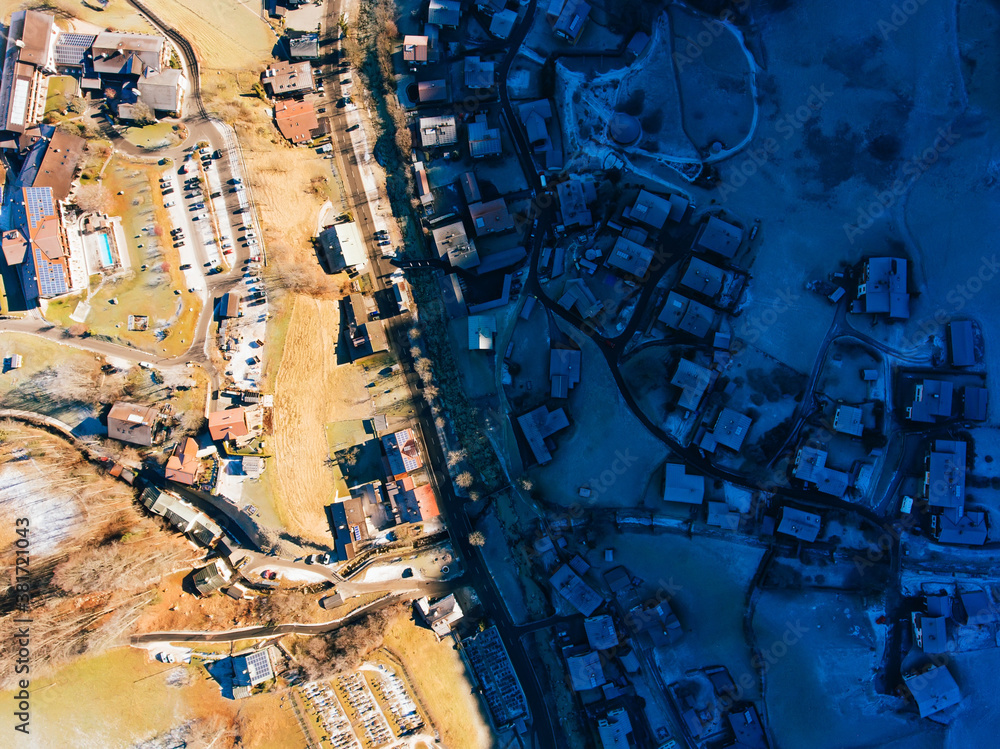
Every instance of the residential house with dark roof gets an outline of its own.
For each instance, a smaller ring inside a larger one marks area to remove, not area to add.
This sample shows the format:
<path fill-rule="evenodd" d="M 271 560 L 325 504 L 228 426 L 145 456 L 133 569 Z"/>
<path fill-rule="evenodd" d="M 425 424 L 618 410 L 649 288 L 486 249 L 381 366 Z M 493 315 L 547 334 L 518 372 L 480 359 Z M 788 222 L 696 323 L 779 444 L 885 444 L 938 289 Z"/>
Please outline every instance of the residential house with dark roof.
<path fill-rule="evenodd" d="M 659 231 L 663 229 L 667 221 L 678 222 L 682 219 L 689 205 L 689 201 L 681 195 L 672 194 L 665 198 L 642 188 L 632 206 L 624 208 L 623 217 L 630 221 L 644 226 L 655 231 Z"/>
<path fill-rule="evenodd" d="M 907 288 L 907 260 L 898 258 L 877 257 L 866 259 L 863 264 L 861 281 L 858 287 L 857 300 L 854 310 L 862 313 L 887 315 L 891 319 L 908 319 L 910 314 L 909 305 L 909 294 Z"/>
<path fill-rule="evenodd" d="M 500 131 L 497 127 L 489 127 L 486 114 L 478 114 L 473 121 L 468 123 L 467 128 L 468 145 L 471 157 L 476 159 L 502 155 L 502 149 Z"/>
<path fill-rule="evenodd" d="M 726 259 L 731 259 L 737 252 L 742 242 L 743 234 L 742 229 L 715 216 L 710 216 L 700 227 L 694 241 L 694 250 L 702 252 L 712 252 Z"/>
<path fill-rule="evenodd" d="M 665 502 L 674 502 L 686 504 L 701 505 L 704 499 L 705 485 L 705 477 L 688 473 L 685 464 L 669 463 L 665 465 L 663 498 Z"/>
<path fill-rule="evenodd" d="M 195 571 L 192 580 L 195 588 L 201 596 L 206 596 L 219 590 L 230 582 L 233 575 L 233 571 L 227 562 L 220 558 L 215 558 L 207 565 Z"/>
<path fill-rule="evenodd" d="M 315 33 L 289 31 L 287 37 L 289 52 L 289 56 L 294 60 L 314 60 L 320 57 L 319 35 Z"/>
<path fill-rule="evenodd" d="M 412 66 L 426 64 L 429 59 L 429 40 L 427 36 L 419 35 L 405 35 L 403 42 L 403 60 Z"/>
<path fill-rule="evenodd" d="M 603 598 L 590 587 L 568 564 L 563 564 L 550 578 L 550 583 L 559 595 L 580 613 L 587 617 L 591 616 L 603 602 Z"/>
<path fill-rule="evenodd" d="M 959 544 L 973 546 L 982 546 L 987 542 L 989 530 L 986 513 L 979 511 L 945 509 L 940 515 L 932 516 L 932 531 L 936 540 L 940 543 L 949 544 Z"/>
<path fill-rule="evenodd" d="M 682 358 L 678 362 L 676 370 L 670 382 L 671 385 L 681 388 L 681 395 L 678 401 L 678 405 L 688 411 L 696 411 L 707 389 L 713 381 L 713 374 L 710 370 L 690 360 Z"/>
<path fill-rule="evenodd" d="M 985 387 L 973 386 L 969 385 L 962 388 L 962 400 L 963 418 L 966 420 L 981 421 L 985 421 L 987 417 L 988 391 Z"/>
<path fill-rule="evenodd" d="M 580 692 L 598 688 L 607 683 L 601 664 L 599 653 L 591 651 L 582 654 L 567 656 L 566 661 L 571 685 L 574 691 Z"/>
<path fill-rule="evenodd" d="M 556 151 L 547 125 L 553 119 L 552 104 L 547 98 L 522 103 L 518 105 L 518 112 L 523 124 L 526 136 L 534 157 L 541 169 L 556 168 L 562 167 L 562 154 Z"/>
<path fill-rule="evenodd" d="M 617 647 L 619 640 L 611 615 L 603 614 L 584 619 L 584 627 L 590 647 L 595 651 L 608 650 Z"/>
<path fill-rule="evenodd" d="M 568 280 L 565 284 L 562 296 L 557 300 L 557 304 L 567 310 L 576 309 L 579 315 L 584 319 L 589 319 L 599 313 L 603 308 L 603 302 L 599 302 L 582 279 L 576 278 Z"/>
<path fill-rule="evenodd" d="M 489 30 L 492 35 L 501 40 L 506 40 L 510 35 L 517 21 L 518 15 L 516 11 L 504 8 L 498 12 L 494 13 L 491 19 Z"/>
<path fill-rule="evenodd" d="M 113 405 L 107 417 L 109 438 L 142 446 L 152 446 L 162 416 L 161 412 L 155 407 L 119 401 Z"/>
<path fill-rule="evenodd" d="M 502 197 L 490 201 L 475 203 L 468 206 L 470 216 L 476 237 L 488 234 L 505 232 L 514 228 L 514 223 L 507 206 L 506 202 Z"/>
<path fill-rule="evenodd" d="M 472 171 L 462 173 L 459 177 L 458 181 L 462 189 L 465 200 L 467 205 L 473 204 L 481 201 L 481 195 L 476 177 Z"/>
<path fill-rule="evenodd" d="M 363 549 L 369 538 L 365 515 L 360 498 L 352 497 L 328 506 L 334 539 L 335 551 L 339 561 L 349 561 L 355 558 L 358 552 Z"/>
<path fill-rule="evenodd" d="M 692 257 L 679 285 L 700 293 L 711 299 L 719 298 L 725 283 L 727 275 L 725 271 L 704 261 L 697 257 Z"/>
<path fill-rule="evenodd" d="M 560 408 L 550 411 L 547 406 L 542 405 L 535 409 L 516 418 L 518 423 L 536 462 L 540 465 L 548 464 L 552 458 L 549 445 L 551 436 L 569 426 L 569 422 L 564 410 Z"/>
<path fill-rule="evenodd" d="M 479 55 L 468 55 L 463 62 L 464 84 L 466 89 L 473 91 L 479 91 L 492 90 L 496 85 L 495 63 L 491 61 L 484 61 Z"/>
<path fill-rule="evenodd" d="M 709 438 L 700 445 L 704 449 L 709 452 L 714 452 L 717 445 L 721 445 L 734 451 L 739 452 L 752 424 L 751 418 L 730 408 L 724 408 L 720 413 L 712 432 L 705 437 Z"/>
<path fill-rule="evenodd" d="M 429 0 L 427 19 L 427 23 L 443 28 L 456 28 L 459 26 L 461 14 L 461 3 L 456 0 Z"/>
<path fill-rule="evenodd" d="M 659 315 L 657 321 L 672 329 L 683 331 L 699 339 L 703 339 L 715 324 L 716 314 L 713 309 L 699 302 L 690 299 L 674 291 L 670 291 Z"/>
<path fill-rule="evenodd" d="M 406 428 L 385 436 L 381 440 L 385 455 L 388 476 L 395 479 L 401 479 L 409 473 L 418 469 L 423 465 L 418 445 L 413 430 Z"/>
<path fill-rule="evenodd" d="M 549 372 L 552 398 L 562 399 L 568 397 L 568 393 L 580 380 L 582 353 L 579 349 L 554 348 L 550 349 L 550 359 Z"/>
<path fill-rule="evenodd" d="M 930 423 L 940 419 L 950 418 L 952 414 L 953 383 L 948 380 L 926 379 L 915 385 L 914 394 L 911 405 L 906 408 L 907 417 L 912 421 Z"/>
<path fill-rule="evenodd" d="M 846 472 L 835 470 L 825 464 L 828 456 L 827 451 L 808 446 L 803 446 L 796 452 L 793 476 L 809 485 L 814 485 L 818 491 L 840 498 L 844 496 L 850 483 L 850 476 Z"/>
<path fill-rule="evenodd" d="M 579 227 L 584 228 L 592 226 L 593 218 L 588 206 L 596 201 L 597 195 L 594 180 L 590 178 L 576 178 L 572 177 L 557 184 L 556 189 L 559 204 L 560 218 L 562 225 L 568 228 Z"/>
<path fill-rule="evenodd" d="M 546 17 L 555 35 L 575 45 L 579 40 L 589 18 L 591 7 L 585 0 L 552 0 L 546 12 Z"/>
<path fill-rule="evenodd" d="M 448 85 L 446 79 L 435 79 L 437 80 L 422 81 L 417 83 L 418 101 L 422 104 L 439 103 L 448 102 L 450 99 L 448 92 Z"/>
<path fill-rule="evenodd" d="M 618 236 L 604 263 L 609 267 L 615 268 L 626 274 L 640 278 L 644 276 L 652 261 L 654 254 L 652 250 L 622 236 Z"/>
<path fill-rule="evenodd" d="M 861 436 L 864 428 L 863 423 L 863 413 L 862 409 L 854 406 L 841 405 L 836 409 L 833 427 L 835 431 L 855 436 Z"/>

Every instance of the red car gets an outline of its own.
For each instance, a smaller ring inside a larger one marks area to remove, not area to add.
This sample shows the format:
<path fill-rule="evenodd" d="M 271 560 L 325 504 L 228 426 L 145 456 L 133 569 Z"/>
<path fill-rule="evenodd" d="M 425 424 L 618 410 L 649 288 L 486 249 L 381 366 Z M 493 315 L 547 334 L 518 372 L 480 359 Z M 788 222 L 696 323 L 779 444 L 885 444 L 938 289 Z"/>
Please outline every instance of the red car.
<path fill-rule="evenodd" d="M 267 580 L 275 580 L 277 576 L 276 572 L 269 570 L 265 570 L 261 572 L 261 577 Z"/>

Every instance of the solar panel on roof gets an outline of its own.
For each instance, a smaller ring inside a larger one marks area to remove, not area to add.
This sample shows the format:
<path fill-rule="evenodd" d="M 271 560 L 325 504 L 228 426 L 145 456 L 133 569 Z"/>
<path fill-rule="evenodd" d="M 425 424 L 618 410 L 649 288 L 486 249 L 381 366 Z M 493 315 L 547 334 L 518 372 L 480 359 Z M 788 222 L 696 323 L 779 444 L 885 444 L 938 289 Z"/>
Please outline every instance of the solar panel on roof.
<path fill-rule="evenodd" d="M 55 60 L 57 65 L 81 65 L 87 53 L 96 38 L 95 35 L 64 33 L 59 36 L 55 49 Z"/>

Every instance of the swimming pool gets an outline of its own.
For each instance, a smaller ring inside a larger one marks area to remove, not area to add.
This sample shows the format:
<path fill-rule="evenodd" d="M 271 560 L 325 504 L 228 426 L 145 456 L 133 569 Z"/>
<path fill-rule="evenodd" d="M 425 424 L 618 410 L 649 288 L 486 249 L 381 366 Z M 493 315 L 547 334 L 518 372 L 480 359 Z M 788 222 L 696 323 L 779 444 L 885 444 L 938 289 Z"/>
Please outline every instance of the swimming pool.
<path fill-rule="evenodd" d="M 114 262 L 110 246 L 108 235 L 102 231 L 98 236 L 99 242 L 98 250 L 103 268 L 114 266 Z"/>

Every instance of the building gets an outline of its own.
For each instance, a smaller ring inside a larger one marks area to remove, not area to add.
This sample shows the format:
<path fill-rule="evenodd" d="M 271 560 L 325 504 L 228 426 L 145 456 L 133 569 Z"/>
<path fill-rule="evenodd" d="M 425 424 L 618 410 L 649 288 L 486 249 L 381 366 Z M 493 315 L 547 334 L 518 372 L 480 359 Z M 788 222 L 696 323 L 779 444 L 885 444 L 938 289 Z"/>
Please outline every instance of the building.
<path fill-rule="evenodd" d="M 580 39 L 589 17 L 591 6 L 583 0 L 553 0 L 546 12 L 546 17 L 555 35 L 575 45 Z"/>
<path fill-rule="evenodd" d="M 644 226 L 655 231 L 659 231 L 663 229 L 667 221 L 678 222 L 684 217 L 690 202 L 680 195 L 672 194 L 665 198 L 642 189 L 631 207 L 627 207 L 623 212 L 623 217 L 630 221 Z"/>
<path fill-rule="evenodd" d="M 720 296 L 726 279 L 726 272 L 704 261 L 697 257 L 693 257 L 680 281 L 680 285 L 702 294 L 711 299 L 715 299 Z"/>
<path fill-rule="evenodd" d="M 518 104 L 518 112 L 523 124 L 526 137 L 539 167 L 543 169 L 556 168 L 562 168 L 562 158 L 561 153 L 556 151 L 550 134 L 548 130 L 548 124 L 553 118 L 551 102 L 546 98 Z"/>
<path fill-rule="evenodd" d="M 198 446 L 195 440 L 189 436 L 178 442 L 168 459 L 165 466 L 165 476 L 167 480 L 188 485 L 194 485 L 201 465 L 200 460 L 197 455 Z"/>
<path fill-rule="evenodd" d="M 601 740 L 602 749 L 629 749 L 634 743 L 628 738 L 633 735 L 633 729 L 626 709 L 621 706 L 608 711 L 605 716 L 598 719 L 598 733 Z"/>
<path fill-rule="evenodd" d="M 742 242 L 743 229 L 711 215 L 700 227 L 694 241 L 694 250 L 704 252 L 712 252 L 726 259 L 731 259 L 737 252 Z"/>
<path fill-rule="evenodd" d="M 550 361 L 549 372 L 552 398 L 567 398 L 569 390 L 579 383 L 582 359 L 582 352 L 577 349 L 554 348 L 550 349 Z"/>
<path fill-rule="evenodd" d="M 963 416 L 964 420 L 985 421 L 987 417 L 988 395 L 987 389 L 983 387 L 973 386 L 965 386 L 962 391 Z"/>
<path fill-rule="evenodd" d="M 387 475 L 395 479 L 401 479 L 409 473 L 418 469 L 423 465 L 418 445 L 412 429 L 406 428 L 382 437 L 382 444 L 388 468 Z"/>
<path fill-rule="evenodd" d="M 709 501 L 708 504 L 707 525 L 713 527 L 717 527 L 729 530 L 738 530 L 741 518 L 740 512 L 729 507 L 725 502 Z"/>
<path fill-rule="evenodd" d="M 676 502 L 686 504 L 700 505 L 704 500 L 705 482 L 704 477 L 687 473 L 685 464 L 666 463 L 665 467 L 664 490 L 663 499 L 667 502 Z"/>
<path fill-rule="evenodd" d="M 517 21 L 518 15 L 515 10 L 505 9 L 493 14 L 490 24 L 489 30 L 492 35 L 502 40 L 506 40 L 510 35 Z"/>
<path fill-rule="evenodd" d="M 588 319 L 598 314 L 603 308 L 603 302 L 599 302 L 582 279 L 576 278 L 566 282 L 562 295 L 556 302 L 565 309 L 570 310 L 575 307 L 579 315 L 584 319 Z"/>
<path fill-rule="evenodd" d="M 478 55 L 469 55 L 464 60 L 464 87 L 473 91 L 481 91 L 494 89 L 496 83 L 495 62 L 485 61 Z"/>
<path fill-rule="evenodd" d="M 482 692 L 494 724 L 501 728 L 509 726 L 528 713 L 526 700 L 516 674 L 496 626 L 491 626 L 462 641 L 462 646 L 478 682 L 482 687 Z"/>
<path fill-rule="evenodd" d="M 983 512 L 963 510 L 946 510 L 939 515 L 932 516 L 932 530 L 936 539 L 939 543 L 978 546 L 985 544 L 988 538 L 988 530 L 987 515 Z"/>
<path fill-rule="evenodd" d="M 367 250 L 356 222 L 351 221 L 339 223 L 325 229 L 319 236 L 320 243 L 325 253 L 332 273 L 346 270 L 360 270 L 367 262 Z"/>
<path fill-rule="evenodd" d="M 911 405 L 906 408 L 907 416 L 912 421 L 929 423 L 941 419 L 950 418 L 952 414 L 953 382 L 946 380 L 940 380 L 926 379 L 915 385 L 914 395 Z"/>
<path fill-rule="evenodd" d="M 556 189 L 559 205 L 561 224 L 567 228 L 579 227 L 584 228 L 592 226 L 593 218 L 588 206 L 596 201 L 597 196 L 595 182 L 589 178 L 575 178 L 571 178 L 557 184 Z"/>
<path fill-rule="evenodd" d="M 925 615 L 914 611 L 913 618 L 915 634 L 919 644 L 924 653 L 935 654 L 947 652 L 947 634 L 945 617 Z"/>
<path fill-rule="evenodd" d="M 417 83 L 418 100 L 421 104 L 449 102 L 448 87 L 446 79 L 436 79 L 438 80 L 424 81 Z"/>
<path fill-rule="evenodd" d="M 796 455 L 793 473 L 794 477 L 806 483 L 815 485 L 817 490 L 835 497 L 843 497 L 850 483 L 850 479 L 847 473 L 830 468 L 826 465 L 827 451 L 803 445 L 798 451 Z"/>
<path fill-rule="evenodd" d="M 48 299 L 62 295 L 87 285 L 86 269 L 81 258 L 75 253 L 65 231 L 62 205 L 55 200 L 51 187 L 22 187 L 20 198 L 12 203 L 14 226 L 22 237 L 4 241 L 4 255 L 9 265 L 16 265 L 26 301 L 32 303 L 39 298 Z M 26 250 L 19 260 L 17 256 L 21 247 Z"/>
<path fill-rule="evenodd" d="M 313 91 L 315 87 L 312 68 L 309 61 L 301 62 L 279 62 L 268 67 L 261 75 L 261 81 L 271 98 L 278 98 L 298 95 Z"/>
<path fill-rule="evenodd" d="M 951 365 L 958 367 L 965 367 L 975 365 L 976 359 L 974 329 L 970 320 L 951 322 L 948 326 L 948 333 Z"/>
<path fill-rule="evenodd" d="M 625 617 L 625 621 L 630 631 L 636 634 L 650 646 L 657 647 L 668 645 L 680 639 L 683 635 L 683 629 L 676 615 L 668 601 L 664 600 L 657 604 L 645 606 L 637 605 L 630 609 Z"/>
<path fill-rule="evenodd" d="M 96 34 L 86 34 L 71 32 L 60 32 L 55 43 L 54 55 L 57 72 L 64 72 L 75 75 L 81 74 L 92 47 L 96 38 Z"/>
<path fill-rule="evenodd" d="M 962 509 L 965 501 L 966 443 L 960 440 L 935 440 L 933 449 L 929 452 L 924 482 L 924 492 L 930 506 L 936 508 Z"/>
<path fill-rule="evenodd" d="M 222 529 L 215 522 L 173 493 L 153 488 L 146 488 L 140 497 L 140 501 L 150 512 L 163 518 L 180 532 L 187 534 L 203 546 L 210 547 L 222 537 Z"/>
<path fill-rule="evenodd" d="M 240 312 L 240 305 L 242 301 L 242 296 L 237 292 L 233 291 L 229 291 L 219 301 L 218 311 L 221 318 L 235 318 L 239 316 Z"/>
<path fill-rule="evenodd" d="M 434 199 L 425 166 L 421 160 L 414 163 L 412 168 L 418 197 L 423 206 L 432 206 Z"/>
<path fill-rule="evenodd" d="M 318 34 L 314 33 L 294 32 L 289 32 L 288 36 L 289 56 L 294 60 L 311 60 L 318 59 L 320 55 L 319 39 Z"/>
<path fill-rule="evenodd" d="M 441 28 L 456 28 L 459 26 L 461 13 L 461 3 L 456 0 L 430 0 L 428 9 L 427 20 L 429 24 L 435 25 Z"/>
<path fill-rule="evenodd" d="M 958 704 L 961 700 L 961 694 L 957 684 L 947 668 L 942 665 L 932 667 L 920 674 L 903 675 L 904 683 L 916 702 L 920 716 L 924 718 Z"/>
<path fill-rule="evenodd" d="M 295 145 L 307 142 L 316 137 L 320 129 L 320 124 L 312 101 L 281 100 L 275 103 L 274 116 L 276 125 L 283 137 Z"/>
<path fill-rule="evenodd" d="M 368 541 L 369 537 L 365 515 L 361 499 L 355 497 L 351 497 L 328 506 L 334 539 L 335 552 L 340 561 L 351 561 Z"/>
<path fill-rule="evenodd" d="M 540 465 L 548 464 L 552 458 L 550 449 L 551 436 L 557 432 L 569 426 L 569 421 L 562 407 L 551 411 L 544 405 L 516 418 L 536 462 Z"/>
<path fill-rule="evenodd" d="M 713 309 L 699 302 L 690 299 L 674 291 L 670 291 L 659 315 L 656 320 L 669 328 L 682 331 L 700 339 L 704 338 L 714 325 L 716 316 Z"/>
<path fill-rule="evenodd" d="M 467 128 L 468 145 L 471 157 L 475 159 L 502 155 L 502 149 L 500 131 L 497 127 L 489 127 L 486 114 L 478 114 L 473 121 L 469 122 Z"/>
<path fill-rule="evenodd" d="M 598 688 L 604 685 L 607 681 L 602 668 L 599 654 L 593 651 L 585 653 L 566 657 L 567 666 L 573 690 L 579 692 Z"/>
<path fill-rule="evenodd" d="M 480 259 L 473 240 L 468 239 L 463 221 L 459 221 L 433 229 L 432 235 L 439 258 L 447 257 L 449 262 L 453 267 L 467 269 L 474 268 L 480 264 Z"/>
<path fill-rule="evenodd" d="M 243 456 L 241 460 L 241 467 L 244 475 L 252 479 L 256 479 L 260 477 L 264 471 L 266 466 L 266 458 L 261 456 Z"/>
<path fill-rule="evenodd" d="M 679 359 L 677 368 L 671 381 L 671 385 L 681 388 L 682 392 L 677 404 L 688 411 L 697 411 L 703 397 L 713 378 L 711 371 L 687 359 Z"/>
<path fill-rule="evenodd" d="M 247 697 L 250 689 L 275 677 L 270 656 L 270 647 L 266 647 L 262 650 L 231 658 L 234 674 L 233 686 L 235 690 L 241 687 L 247 691 Z"/>
<path fill-rule="evenodd" d="M 907 261 L 903 259 L 882 257 L 865 259 L 862 269 L 862 277 L 857 294 L 858 298 L 853 311 L 873 314 L 885 314 L 891 319 L 909 319 L 909 294 L 907 288 Z"/>
<path fill-rule="evenodd" d="M 815 542 L 819 534 L 821 522 L 821 516 L 786 506 L 781 509 L 781 518 L 777 530 L 781 533 L 810 543 Z"/>
<path fill-rule="evenodd" d="M 584 619 L 584 627 L 590 647 L 595 651 L 606 650 L 617 647 L 619 641 L 612 617 L 605 614 Z"/>
<path fill-rule="evenodd" d="M 419 118 L 418 124 L 421 140 L 421 145 L 425 148 L 434 148 L 454 146 L 458 142 L 456 117 L 450 116 L 426 117 Z"/>
<path fill-rule="evenodd" d="M 550 583 L 558 594 L 580 613 L 587 617 L 591 616 L 594 612 L 603 602 L 602 597 L 591 588 L 568 564 L 563 564 L 550 578 Z"/>
<path fill-rule="evenodd" d="M 250 431 L 247 419 L 246 410 L 243 406 L 209 413 L 208 427 L 212 441 L 233 440 L 239 440 L 249 435 Z"/>
<path fill-rule="evenodd" d="M 426 64 L 429 59 L 429 40 L 427 36 L 411 35 L 405 35 L 403 42 L 403 60 L 413 66 Z"/>
<path fill-rule="evenodd" d="M 439 640 L 447 636 L 464 617 L 464 613 L 456 599 L 454 594 L 450 594 L 432 604 L 427 597 L 420 598 L 416 602 L 417 609 L 427 624 L 435 634 Z"/>
<path fill-rule="evenodd" d="M 729 408 L 724 408 L 720 414 L 712 431 L 711 436 L 715 444 L 724 446 L 738 453 L 752 425 L 751 418 Z"/>
<path fill-rule="evenodd" d="M 230 582 L 233 572 L 229 565 L 222 558 L 217 558 L 205 566 L 195 571 L 192 580 L 195 588 L 201 596 L 206 596 L 219 590 Z"/>
<path fill-rule="evenodd" d="M 113 405 L 107 417 L 108 427 L 108 437 L 114 439 L 142 446 L 151 446 L 161 418 L 161 412 L 154 407 L 118 401 Z"/>
<path fill-rule="evenodd" d="M 514 228 L 514 223 L 503 198 L 498 198 L 490 201 L 475 203 L 468 206 L 470 216 L 476 237 L 488 234 L 505 232 Z"/>
<path fill-rule="evenodd" d="M 863 412 L 861 408 L 851 406 L 841 405 L 836 409 L 833 427 L 835 431 L 856 436 L 861 436 L 864 430 L 863 421 Z"/>
<path fill-rule="evenodd" d="M 467 206 L 468 205 L 481 201 L 481 195 L 476 177 L 474 173 L 470 171 L 462 173 L 458 180 L 463 192 Z"/>
<path fill-rule="evenodd" d="M 80 160 L 86 147 L 85 139 L 51 126 L 43 125 L 38 128 L 39 136 L 23 163 L 18 179 L 23 187 L 42 188 L 50 188 L 55 202 L 66 200 L 69 196 Z"/>
<path fill-rule="evenodd" d="M 28 10 L 13 12 L 8 29 L 0 83 L 0 130 L 12 133 L 23 133 L 39 122 L 44 114 L 48 83 L 45 71 L 54 70 L 53 54 L 56 35 L 53 16 L 39 11 Z"/>
<path fill-rule="evenodd" d="M 527 256 L 527 252 L 524 247 L 516 246 L 494 252 L 483 257 L 480 265 L 475 268 L 475 273 L 481 275 L 497 271 L 520 264 Z"/>
<path fill-rule="evenodd" d="M 490 315 L 474 315 L 468 317 L 468 346 L 469 350 L 493 350 L 494 346 L 494 338 L 497 330 L 496 319 Z"/>
<path fill-rule="evenodd" d="M 609 267 L 616 268 L 627 274 L 640 278 L 645 275 L 654 255 L 652 250 L 621 235 L 616 238 L 615 243 L 604 263 Z"/>

